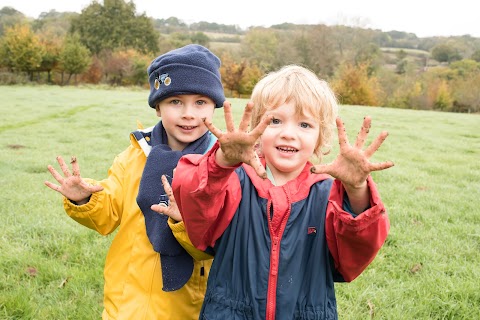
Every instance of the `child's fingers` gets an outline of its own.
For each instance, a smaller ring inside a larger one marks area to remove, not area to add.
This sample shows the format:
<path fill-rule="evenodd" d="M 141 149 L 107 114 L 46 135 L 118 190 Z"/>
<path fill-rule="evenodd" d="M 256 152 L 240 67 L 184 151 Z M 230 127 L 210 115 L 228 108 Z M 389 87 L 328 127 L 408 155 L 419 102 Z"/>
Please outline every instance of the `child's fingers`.
<path fill-rule="evenodd" d="M 57 161 L 65 177 L 70 177 L 71 175 L 71 174 L 65 162 L 61 156 L 58 156 L 57 159 Z"/>
<path fill-rule="evenodd" d="M 248 102 L 245 108 L 239 127 L 239 130 L 243 132 L 247 132 L 249 123 L 250 122 L 253 106 L 253 102 Z"/>
<path fill-rule="evenodd" d="M 336 122 L 338 133 L 338 137 L 340 148 L 341 149 L 345 148 L 349 143 L 345 128 L 343 122 L 340 117 L 338 117 L 336 118 Z"/>
<path fill-rule="evenodd" d="M 151 209 L 156 212 L 160 214 L 165 215 L 172 218 L 173 220 L 177 221 L 181 221 L 183 220 L 178 209 L 175 209 L 171 206 L 166 207 L 161 205 L 156 204 L 151 206 Z"/>
<path fill-rule="evenodd" d="M 79 177 L 80 175 L 80 170 L 78 162 L 76 157 L 74 156 L 71 157 L 71 162 L 73 175 Z"/>
<path fill-rule="evenodd" d="M 261 121 L 250 133 L 250 135 L 254 137 L 255 140 L 257 140 L 263 133 L 267 127 L 270 123 L 273 117 L 272 115 L 266 115 Z"/>
<path fill-rule="evenodd" d="M 166 176 L 167 175 L 162 175 L 161 178 L 162 183 L 165 191 L 168 193 L 168 191 L 171 191 L 171 186 Z"/>
<path fill-rule="evenodd" d="M 88 185 L 88 187 L 87 188 L 90 193 L 93 193 L 101 191 L 104 189 L 103 186 L 99 185 Z"/>
<path fill-rule="evenodd" d="M 227 103 L 224 103 L 224 115 L 227 132 L 233 132 L 235 131 L 235 127 L 233 118 L 231 110 L 231 105 L 229 102 L 225 102 Z"/>
<path fill-rule="evenodd" d="M 54 184 L 48 181 L 45 181 L 44 184 L 51 189 L 55 191 L 60 192 L 60 190 L 61 186 Z"/>
<path fill-rule="evenodd" d="M 371 143 L 365 151 L 365 155 L 369 158 L 375 153 L 388 136 L 388 132 L 387 131 L 383 131 L 380 135 L 377 136 L 375 140 Z"/>
<path fill-rule="evenodd" d="M 329 164 L 318 164 L 320 165 L 315 165 L 310 168 L 310 172 L 316 174 L 327 174 L 332 175 L 331 165 Z"/>
<path fill-rule="evenodd" d="M 367 138 L 369 131 L 371 127 L 371 118 L 368 116 L 367 115 L 364 119 L 363 124 L 360 131 L 357 136 L 356 142 L 355 143 L 355 147 L 359 148 L 359 149 L 363 148 L 365 142 Z"/>
<path fill-rule="evenodd" d="M 253 155 L 247 163 L 249 165 L 254 169 L 258 176 L 262 178 L 262 179 L 266 179 L 267 177 L 266 171 L 264 166 L 262 164 L 257 154 L 254 151 Z"/>
<path fill-rule="evenodd" d="M 51 165 L 48 165 L 47 168 L 49 172 L 50 172 L 54 179 L 58 181 L 61 185 L 63 183 L 64 179 Z"/>
<path fill-rule="evenodd" d="M 175 200 L 171 186 L 166 176 L 164 175 L 163 174 L 161 178 L 164 189 L 169 198 L 171 204 L 174 203 L 176 203 Z"/>
<path fill-rule="evenodd" d="M 205 118 L 202 118 L 203 121 L 206 126 L 211 133 L 218 138 L 219 140 L 222 135 L 223 134 L 221 130 L 215 127 L 211 121 Z"/>
<path fill-rule="evenodd" d="M 394 163 L 391 161 L 384 161 L 386 162 L 376 163 L 370 163 L 370 171 L 378 171 L 387 169 L 394 166 Z"/>
<path fill-rule="evenodd" d="M 162 205 L 154 204 L 155 205 L 151 205 L 151 209 L 156 212 L 163 215 L 164 214 L 168 211 L 168 207 Z"/>

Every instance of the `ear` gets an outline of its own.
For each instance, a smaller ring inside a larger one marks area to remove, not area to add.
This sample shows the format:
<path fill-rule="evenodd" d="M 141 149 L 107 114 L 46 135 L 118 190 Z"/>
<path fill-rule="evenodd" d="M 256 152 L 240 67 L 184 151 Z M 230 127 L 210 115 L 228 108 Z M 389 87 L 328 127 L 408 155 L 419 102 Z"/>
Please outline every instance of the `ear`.
<path fill-rule="evenodd" d="M 158 103 L 155 107 L 156 113 L 158 117 L 161 117 L 161 113 L 160 106 Z"/>

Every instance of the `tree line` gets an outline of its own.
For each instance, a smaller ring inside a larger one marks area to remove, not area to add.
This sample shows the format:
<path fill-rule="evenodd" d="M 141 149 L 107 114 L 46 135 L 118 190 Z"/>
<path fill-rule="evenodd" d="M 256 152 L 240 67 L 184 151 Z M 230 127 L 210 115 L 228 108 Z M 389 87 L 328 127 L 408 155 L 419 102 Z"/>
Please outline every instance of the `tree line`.
<path fill-rule="evenodd" d="M 148 86 L 146 70 L 152 59 L 164 52 L 191 43 L 197 43 L 208 47 L 222 59 L 221 73 L 227 95 L 234 97 L 248 97 L 255 83 L 266 73 L 286 64 L 302 64 L 330 82 L 342 104 L 381 106 L 461 112 L 480 112 L 480 39 L 469 36 L 418 38 L 413 34 L 397 31 L 385 32 L 357 27 L 339 26 L 280 24 L 269 28 L 253 27 L 243 30 L 238 27 L 206 22 L 187 24 L 174 17 L 167 19 L 154 19 L 136 12 L 135 3 L 122 0 L 104 0 L 102 4 L 95 0 L 80 13 L 43 12 L 37 19 L 30 19 L 12 7 L 0 8 L 0 84 L 10 84 L 34 82 L 62 85 L 85 83 L 124 86 Z"/>

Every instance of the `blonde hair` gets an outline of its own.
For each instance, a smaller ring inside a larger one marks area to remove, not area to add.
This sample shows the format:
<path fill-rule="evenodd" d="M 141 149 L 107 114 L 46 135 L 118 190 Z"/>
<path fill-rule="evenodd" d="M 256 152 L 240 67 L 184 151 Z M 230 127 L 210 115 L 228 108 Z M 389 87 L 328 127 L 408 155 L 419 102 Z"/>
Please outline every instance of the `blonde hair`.
<path fill-rule="evenodd" d="M 251 128 L 254 128 L 261 120 L 267 111 L 275 109 L 285 103 L 293 102 L 296 108 L 296 114 L 304 116 L 306 112 L 314 116 L 314 120 L 318 123 L 320 128 L 317 143 L 314 150 L 314 154 L 320 159 L 324 155 L 329 153 L 331 148 L 331 144 L 336 126 L 335 122 L 338 112 L 338 104 L 334 93 L 326 81 L 320 79 L 311 71 L 302 66 L 294 65 L 287 65 L 276 71 L 269 73 L 258 82 L 253 90 L 251 99 L 254 104 L 251 121 Z"/>

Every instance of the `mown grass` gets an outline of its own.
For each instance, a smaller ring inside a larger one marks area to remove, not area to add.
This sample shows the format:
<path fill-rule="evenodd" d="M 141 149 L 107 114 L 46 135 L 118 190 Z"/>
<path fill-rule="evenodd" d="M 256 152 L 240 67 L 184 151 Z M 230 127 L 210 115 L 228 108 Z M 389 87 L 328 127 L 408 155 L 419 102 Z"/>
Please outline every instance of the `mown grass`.
<path fill-rule="evenodd" d="M 153 109 L 148 107 L 146 90 L 52 87 L 47 86 L 11 87 L 0 86 L 0 181 L 2 188 L 0 195 L 0 319 L 99 319 L 102 307 L 103 273 L 104 260 L 113 235 L 103 237 L 71 220 L 63 211 L 60 196 L 43 185 L 43 181 L 51 178 L 46 169 L 47 164 L 55 164 L 55 155 L 78 157 L 82 173 L 85 177 L 103 178 L 116 155 L 129 144 L 129 133 L 136 128 L 137 119 L 146 127 L 155 124 L 158 120 Z M 393 160 L 396 166 L 391 169 L 373 174 L 388 210 L 391 222 L 391 230 L 386 243 L 375 260 L 360 277 L 351 283 L 336 285 L 340 319 L 480 319 L 480 201 L 480 115 L 474 115 L 352 106 L 342 106 L 340 112 L 352 142 L 365 114 L 373 117 L 370 140 L 382 130 L 389 130 L 390 136 L 374 157 L 374 161 Z M 237 124 L 246 100 L 232 99 Z M 223 130 L 223 111 L 217 110 L 214 121 Z M 330 161 L 336 152 L 335 148 L 323 161 Z"/>

